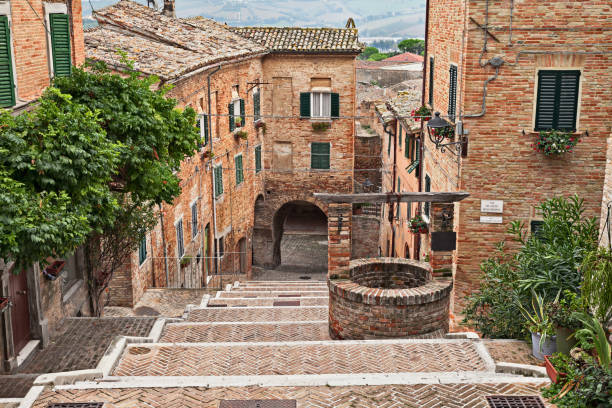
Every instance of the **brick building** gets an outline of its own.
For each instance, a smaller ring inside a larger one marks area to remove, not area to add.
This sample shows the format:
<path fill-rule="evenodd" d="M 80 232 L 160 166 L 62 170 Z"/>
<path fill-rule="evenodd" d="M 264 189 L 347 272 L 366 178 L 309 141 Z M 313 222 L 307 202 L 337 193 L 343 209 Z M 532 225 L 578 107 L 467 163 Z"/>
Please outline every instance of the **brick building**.
<path fill-rule="evenodd" d="M 0 2 L 0 107 L 12 110 L 15 115 L 31 106 L 49 85 L 54 76 L 69 75 L 73 66 L 81 65 L 84 60 L 81 0 L 44 2 L 40 0 L 12 0 Z M 8 297 L 11 303 L 10 307 L 0 313 L 0 372 L 14 370 L 36 347 L 44 347 L 48 344 L 50 333 L 56 329 L 63 318 L 88 313 L 89 300 L 81 266 L 83 261 L 82 251 L 78 250 L 67 257 L 61 278 L 54 282 L 45 279 L 38 265 L 15 274 L 13 263 L 0 260 L 0 297 Z"/>
<path fill-rule="evenodd" d="M 176 19 L 133 2 L 125 0 L 95 13 L 100 26 L 85 33 L 87 57 L 107 63 L 118 70 L 124 69 L 118 61 L 117 48 L 124 50 L 140 72 L 160 76 L 161 83 L 174 85 L 168 96 L 177 98 L 180 106 L 191 106 L 201 114 L 202 146 L 198 154 L 184 161 L 179 171 L 182 193 L 171 205 L 163 205 L 159 223 L 142 244 L 140 249 L 112 279 L 110 295 L 111 304 L 133 306 L 146 287 L 203 287 L 214 274 L 251 273 L 253 264 L 275 266 L 280 264 L 280 245 L 286 220 L 293 216 L 320 224 L 325 222 L 326 207 L 311 198 L 314 191 L 352 191 L 355 80 L 354 59 L 361 49 L 355 29 L 303 29 L 231 28 L 204 18 Z"/>
<path fill-rule="evenodd" d="M 606 164 L 607 139 L 610 135 L 610 115 L 612 111 L 612 89 L 610 85 L 612 9 L 607 2 L 594 1 L 586 2 L 548 1 L 494 2 L 487 0 L 428 0 L 423 102 L 440 113 L 456 131 L 454 136 L 444 139 L 443 143 L 468 141 L 442 150 L 434 145 L 425 132 L 422 138 L 421 186 L 423 191 L 468 191 L 471 197 L 454 206 L 454 228 L 457 234 L 457 250 L 431 259 L 434 269 L 452 269 L 455 280 L 455 308 L 460 312 L 463 298 L 477 287 L 480 276 L 479 263 L 493 252 L 495 244 L 506 238 L 507 225 L 514 220 L 524 221 L 529 229 L 536 226 L 540 216 L 534 208 L 542 201 L 554 196 L 566 196 L 576 193 L 585 199 L 586 216 L 600 216 Z M 533 149 L 533 144 L 539 132 L 552 129 L 568 131 L 581 140 L 573 152 L 549 157 Z M 429 244 L 423 240 L 420 255 L 429 254 Z"/>

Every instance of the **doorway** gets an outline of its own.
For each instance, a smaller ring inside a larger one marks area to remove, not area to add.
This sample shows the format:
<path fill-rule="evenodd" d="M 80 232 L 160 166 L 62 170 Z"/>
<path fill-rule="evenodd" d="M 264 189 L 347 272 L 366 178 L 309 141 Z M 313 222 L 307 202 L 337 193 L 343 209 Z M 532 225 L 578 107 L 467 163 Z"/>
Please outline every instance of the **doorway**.
<path fill-rule="evenodd" d="M 26 271 L 24 270 L 17 274 L 11 272 L 9 279 L 9 286 L 10 298 L 14 304 L 11 310 L 11 318 L 13 333 L 13 340 L 16 354 L 28 343 L 31 338 L 30 333 L 30 317 L 28 299 L 28 292 Z"/>
<path fill-rule="evenodd" d="M 244 237 L 239 240 L 238 244 L 239 260 L 239 273 L 242 274 L 246 274 L 247 272 L 247 249 L 246 240 Z"/>

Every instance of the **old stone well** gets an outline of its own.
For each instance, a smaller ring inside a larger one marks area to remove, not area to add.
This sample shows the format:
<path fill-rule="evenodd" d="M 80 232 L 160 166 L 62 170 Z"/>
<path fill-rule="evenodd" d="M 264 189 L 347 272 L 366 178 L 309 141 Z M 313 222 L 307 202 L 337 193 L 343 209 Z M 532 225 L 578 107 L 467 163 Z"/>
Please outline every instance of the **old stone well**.
<path fill-rule="evenodd" d="M 349 279 L 329 279 L 329 332 L 332 339 L 413 338 L 435 336 L 449 331 L 449 304 L 453 283 L 451 278 L 434 278 L 427 263 L 407 259 L 391 258 L 373 258 L 352 260 L 349 266 Z"/>

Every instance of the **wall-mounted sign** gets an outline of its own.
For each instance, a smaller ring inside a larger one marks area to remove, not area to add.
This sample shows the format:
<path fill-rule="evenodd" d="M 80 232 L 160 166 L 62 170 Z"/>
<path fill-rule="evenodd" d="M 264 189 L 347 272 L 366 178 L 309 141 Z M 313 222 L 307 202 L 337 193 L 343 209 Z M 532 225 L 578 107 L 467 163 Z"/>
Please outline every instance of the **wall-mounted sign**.
<path fill-rule="evenodd" d="M 480 216 L 480 223 L 497 224 L 502 224 L 503 222 L 503 217 L 501 216 Z"/>
<path fill-rule="evenodd" d="M 481 212 L 496 213 L 503 213 L 503 206 L 504 202 L 501 200 L 481 200 Z"/>

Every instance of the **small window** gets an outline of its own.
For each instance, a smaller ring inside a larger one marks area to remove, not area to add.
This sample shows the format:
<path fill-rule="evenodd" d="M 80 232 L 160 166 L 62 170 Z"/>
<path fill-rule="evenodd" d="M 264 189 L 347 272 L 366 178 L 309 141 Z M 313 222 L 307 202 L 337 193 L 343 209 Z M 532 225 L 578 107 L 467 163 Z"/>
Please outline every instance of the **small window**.
<path fill-rule="evenodd" d="M 327 118 L 331 117 L 331 93 L 327 92 L 311 92 L 311 117 L 320 117 Z"/>
<path fill-rule="evenodd" d="M 177 249 L 179 258 L 182 258 L 184 254 L 184 250 L 183 229 L 183 224 L 182 219 L 177 222 L 176 227 Z"/>
<path fill-rule="evenodd" d="M 431 180 L 429 175 L 425 175 L 425 192 L 430 192 L 431 190 Z M 423 211 L 425 216 L 430 217 L 430 207 L 431 203 L 429 202 L 425 202 L 424 205 L 424 211 Z"/>
<path fill-rule="evenodd" d="M 259 145 L 255 147 L 255 172 L 257 173 L 261 172 L 262 168 L 262 162 L 261 149 L 261 145 Z"/>
<path fill-rule="evenodd" d="M 531 220 L 530 225 L 531 233 L 539 239 L 542 239 L 542 230 L 544 223 L 544 221 L 538 220 Z"/>
<path fill-rule="evenodd" d="M 192 234 L 192 238 L 194 238 L 198 233 L 198 214 L 197 201 L 191 205 L 191 214 L 192 220 L 191 218 Z"/>
<path fill-rule="evenodd" d="M 245 126 L 245 104 L 243 99 L 236 99 L 228 105 L 229 127 L 230 132 L 233 132 L 237 128 Z"/>
<path fill-rule="evenodd" d="M 214 167 L 214 174 L 215 186 L 214 184 L 215 197 L 220 197 L 223 193 L 223 172 L 222 165 L 221 165 Z"/>
<path fill-rule="evenodd" d="M 219 251 L 218 256 L 219 258 L 223 258 L 224 256 L 224 237 L 220 237 L 218 241 L 219 241 Z"/>
<path fill-rule="evenodd" d="M 311 145 L 311 169 L 330 169 L 330 143 L 317 143 L 313 142 Z"/>
<path fill-rule="evenodd" d="M 196 123 L 196 127 L 197 127 L 200 133 L 200 144 L 199 142 L 200 147 L 206 146 L 208 143 L 209 136 L 208 115 L 204 113 L 199 117 Z"/>
<path fill-rule="evenodd" d="M 580 71 L 576 70 L 542 70 L 538 72 L 538 88 L 535 125 L 535 131 L 557 129 L 555 130 L 576 131 L 580 75 Z"/>
<path fill-rule="evenodd" d="M 457 82 L 457 65 L 451 65 L 449 71 L 449 96 L 448 115 L 452 122 L 455 120 L 456 110 Z"/>
<path fill-rule="evenodd" d="M 146 236 L 145 235 L 140 242 L 139 249 L 139 265 L 141 265 L 146 261 L 147 257 L 147 255 Z"/>
<path fill-rule="evenodd" d="M 244 180 L 243 170 L 242 155 L 238 155 L 234 157 L 235 163 L 235 169 L 236 185 L 240 185 Z"/>
<path fill-rule="evenodd" d="M 260 95 L 260 91 L 257 87 L 253 94 L 253 101 L 254 117 L 254 121 L 257 121 L 261 119 L 261 108 Z"/>

